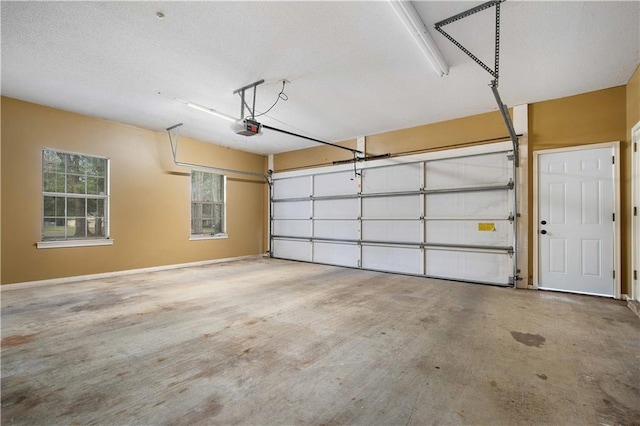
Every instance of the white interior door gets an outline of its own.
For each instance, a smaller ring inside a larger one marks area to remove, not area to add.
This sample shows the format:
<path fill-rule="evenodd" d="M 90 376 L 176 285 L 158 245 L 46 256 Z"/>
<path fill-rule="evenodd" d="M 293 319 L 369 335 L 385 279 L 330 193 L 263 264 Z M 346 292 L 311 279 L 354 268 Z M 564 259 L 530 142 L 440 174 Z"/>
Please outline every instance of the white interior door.
<path fill-rule="evenodd" d="M 615 293 L 614 266 L 614 238 L 615 234 L 614 217 L 615 196 L 614 189 L 613 147 L 605 147 L 538 154 L 538 222 L 536 226 L 538 242 L 538 288 L 614 297 Z"/>

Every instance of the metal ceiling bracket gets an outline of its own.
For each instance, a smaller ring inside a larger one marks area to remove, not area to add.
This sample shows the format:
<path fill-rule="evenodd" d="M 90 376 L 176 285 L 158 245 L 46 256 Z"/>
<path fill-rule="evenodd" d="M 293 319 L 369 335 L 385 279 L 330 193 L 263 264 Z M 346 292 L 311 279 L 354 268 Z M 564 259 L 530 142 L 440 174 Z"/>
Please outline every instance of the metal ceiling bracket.
<path fill-rule="evenodd" d="M 485 70 L 496 80 L 496 86 L 499 76 L 499 50 L 500 18 L 500 5 L 504 0 L 492 0 L 487 2 L 436 23 L 434 28 L 460 49 Z M 450 35 L 441 28 L 446 25 L 472 15 L 484 10 L 496 6 L 495 44 L 494 57 L 494 69 L 492 69 L 467 49 Z"/>
<path fill-rule="evenodd" d="M 500 4 L 506 0 L 491 0 L 446 19 L 440 21 L 435 24 L 435 29 L 460 49 L 485 70 L 494 78 L 491 82 L 490 86 L 496 100 L 499 109 L 506 126 L 513 145 L 514 155 L 514 166 L 519 167 L 519 154 L 518 139 L 514 129 L 513 124 L 509 115 L 507 106 L 502 102 L 498 91 L 499 77 L 499 61 L 500 39 Z M 443 26 L 467 17 L 492 7 L 495 7 L 495 33 L 494 56 L 494 68 L 492 69 L 467 49 L 450 35 L 442 29 Z"/>
<path fill-rule="evenodd" d="M 178 130 L 184 123 L 180 123 L 166 128 L 171 146 L 174 164 L 179 166 L 200 168 L 214 171 L 220 173 L 227 173 L 244 175 L 263 178 L 271 187 L 271 182 L 270 175 L 268 174 L 231 169 L 205 165 L 192 163 L 182 162 L 177 160 L 178 144 Z M 174 138 L 171 132 L 175 132 L 175 144 L 174 142 Z"/>
<path fill-rule="evenodd" d="M 253 88 L 253 99 L 252 103 L 254 108 L 247 107 L 252 118 L 256 117 L 255 116 L 256 89 L 258 85 L 263 84 L 266 80 L 262 79 L 248 85 L 242 87 L 233 91 L 233 94 L 237 94 L 240 93 L 241 101 L 241 115 L 240 120 L 244 119 L 244 109 L 246 104 L 245 95 L 245 90 Z"/>

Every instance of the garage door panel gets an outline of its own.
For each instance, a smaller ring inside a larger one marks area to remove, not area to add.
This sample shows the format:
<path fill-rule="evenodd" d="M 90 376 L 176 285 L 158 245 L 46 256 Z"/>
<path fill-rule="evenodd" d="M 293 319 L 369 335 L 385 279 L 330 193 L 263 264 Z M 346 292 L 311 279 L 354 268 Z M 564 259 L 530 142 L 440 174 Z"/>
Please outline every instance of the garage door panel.
<path fill-rule="evenodd" d="M 380 197 L 363 198 L 362 203 L 362 218 L 367 219 L 416 219 L 421 216 L 422 206 L 422 196 L 418 195 L 412 195 L 410 196 Z"/>
<path fill-rule="evenodd" d="M 511 268 L 511 259 L 507 253 L 478 252 L 466 251 L 456 251 L 433 249 L 425 249 L 425 263 L 426 275 L 433 277 L 437 277 L 467 281 L 472 281 L 490 283 L 504 285 L 508 285 Z"/>
<path fill-rule="evenodd" d="M 506 185 L 509 181 L 511 173 L 511 163 L 508 159 L 506 153 L 498 153 L 494 154 L 432 161 L 427 162 L 426 169 L 426 190 L 433 189 L 455 188 L 472 187 L 492 185 Z"/>
<path fill-rule="evenodd" d="M 358 190 L 358 180 L 354 178 L 354 171 L 349 171 L 347 172 L 343 172 L 322 174 L 318 174 L 313 177 L 314 184 L 313 185 L 314 196 L 329 196 L 342 195 L 357 194 Z"/>
<path fill-rule="evenodd" d="M 405 220 L 401 221 L 385 220 L 364 220 L 362 224 L 362 236 L 363 240 L 373 241 L 400 242 L 413 242 L 418 243 L 423 240 L 422 224 L 420 220 L 413 221 Z"/>
<path fill-rule="evenodd" d="M 280 239 L 273 239 L 273 254 L 275 257 L 294 260 L 307 261 L 312 261 L 312 243 L 309 241 L 303 241 Z"/>
<path fill-rule="evenodd" d="M 448 279 L 508 285 L 514 270 L 513 258 L 506 249 L 514 244 L 514 223 L 508 219 L 514 214 L 515 191 L 506 187 L 513 179 L 513 161 L 508 159 L 510 142 L 505 142 L 477 149 L 472 148 L 365 162 L 361 164 L 361 177 L 355 177 L 352 169 L 345 166 L 323 167 L 274 175 L 274 200 L 272 212 L 273 250 L 276 257 L 367 269 L 430 276 Z"/>
<path fill-rule="evenodd" d="M 314 218 L 323 219 L 357 219 L 360 215 L 360 200 L 356 198 L 352 198 L 348 199 L 324 200 L 314 200 Z"/>
<path fill-rule="evenodd" d="M 314 242 L 313 251 L 313 262 L 342 266 L 353 267 L 358 267 L 358 261 L 360 257 L 360 247 L 356 244 L 345 244 L 321 242 Z"/>
<path fill-rule="evenodd" d="M 272 231 L 274 235 L 282 236 L 297 237 L 312 237 L 312 220 L 273 220 L 273 227 Z"/>
<path fill-rule="evenodd" d="M 423 270 L 422 264 L 423 260 L 422 250 L 419 248 L 397 247 L 370 245 L 362 244 L 362 267 L 368 269 L 413 274 L 422 274 Z"/>
<path fill-rule="evenodd" d="M 273 204 L 273 219 L 310 219 L 312 216 L 312 201 L 296 201 L 294 202 L 278 202 Z"/>
<path fill-rule="evenodd" d="M 432 221 L 426 221 L 426 243 L 449 244 L 474 245 L 507 246 L 512 245 L 512 225 L 508 220 L 498 221 L 493 220 L 487 221 L 475 221 L 457 220 L 453 221 L 441 220 L 436 220 Z"/>
<path fill-rule="evenodd" d="M 301 176 L 303 177 L 298 177 L 274 180 L 273 191 L 273 199 L 296 198 L 300 198 L 312 196 L 312 176 Z"/>
<path fill-rule="evenodd" d="M 351 240 L 356 240 L 360 239 L 360 223 L 356 220 L 314 220 L 314 227 L 313 232 L 315 238 L 346 239 Z"/>
<path fill-rule="evenodd" d="M 422 178 L 423 163 L 413 163 L 394 166 L 366 169 L 362 170 L 362 193 L 380 193 L 406 191 L 417 191 L 422 187 L 423 177 Z"/>
<path fill-rule="evenodd" d="M 457 193 L 449 193 L 427 194 L 426 205 L 426 218 L 481 218 L 485 217 L 492 218 L 507 218 L 511 210 L 510 197 L 506 190 L 488 191 Z"/>

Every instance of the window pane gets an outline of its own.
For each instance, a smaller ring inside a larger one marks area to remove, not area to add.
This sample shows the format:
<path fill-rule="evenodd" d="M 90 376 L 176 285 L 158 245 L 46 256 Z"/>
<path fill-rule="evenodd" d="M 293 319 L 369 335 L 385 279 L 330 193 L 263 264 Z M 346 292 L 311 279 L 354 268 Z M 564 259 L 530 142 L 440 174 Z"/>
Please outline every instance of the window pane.
<path fill-rule="evenodd" d="M 52 197 L 46 196 L 48 197 L 44 197 L 44 215 L 48 217 L 55 217 L 53 216 L 61 217 L 65 216 L 65 197 Z"/>
<path fill-rule="evenodd" d="M 192 219 L 191 224 L 191 233 L 194 234 L 202 234 L 202 221 L 199 219 Z"/>
<path fill-rule="evenodd" d="M 218 219 L 222 219 L 223 215 L 223 204 L 214 204 L 213 207 L 213 214 L 214 218 Z"/>
<path fill-rule="evenodd" d="M 104 236 L 104 221 L 103 217 L 88 217 L 87 220 L 87 237 L 95 237 Z"/>
<path fill-rule="evenodd" d="M 44 217 L 44 239 L 60 239 L 65 237 L 65 219 L 61 218 L 56 218 Z"/>
<path fill-rule="evenodd" d="M 85 217 L 85 199 L 81 198 L 67 198 L 67 216 L 74 217 L 72 216 L 81 217 Z"/>
<path fill-rule="evenodd" d="M 106 179 L 104 178 L 98 178 L 97 183 L 97 194 L 100 195 L 106 195 Z"/>
<path fill-rule="evenodd" d="M 98 200 L 96 199 L 87 199 L 86 202 L 87 209 L 86 209 L 88 218 L 89 217 L 94 217 L 99 214 L 98 209 L 97 211 L 98 205 Z"/>
<path fill-rule="evenodd" d="M 56 173 L 50 172 L 45 172 L 43 175 L 43 190 L 46 192 L 57 192 L 56 189 Z"/>
<path fill-rule="evenodd" d="M 76 194 L 86 194 L 86 179 L 84 176 L 76 175 L 67 175 L 67 187 L 66 192 Z"/>
<path fill-rule="evenodd" d="M 101 237 L 105 236 L 105 222 L 103 217 L 97 217 L 93 218 L 87 218 L 87 228 L 89 237 Z"/>
<path fill-rule="evenodd" d="M 202 217 L 202 204 L 200 203 L 192 203 L 191 206 L 191 215 L 193 219 L 200 218 Z"/>
<path fill-rule="evenodd" d="M 215 204 L 217 205 L 213 205 L 213 212 L 215 233 L 222 233 L 224 232 L 223 223 L 224 225 L 223 214 L 224 208 L 223 204 Z"/>
<path fill-rule="evenodd" d="M 58 153 L 52 150 L 43 150 L 43 170 L 47 172 L 64 172 L 65 168 L 64 158 L 64 154 Z"/>
<path fill-rule="evenodd" d="M 224 200 L 223 192 L 224 188 L 223 181 L 224 177 L 221 175 L 213 175 L 214 177 L 213 181 L 212 190 L 213 194 L 212 201 L 221 202 L 225 201 Z"/>
<path fill-rule="evenodd" d="M 56 206 L 56 197 L 44 197 L 44 216 L 56 216 L 55 208 Z"/>
<path fill-rule="evenodd" d="M 65 193 L 65 175 L 62 173 L 47 172 L 43 174 L 43 190 L 46 192 L 54 192 Z"/>
<path fill-rule="evenodd" d="M 78 217 L 76 218 L 71 218 L 67 219 L 67 238 L 86 238 L 86 228 L 87 222 L 84 217 Z"/>
<path fill-rule="evenodd" d="M 86 177 L 87 192 L 85 193 L 95 195 L 99 194 L 98 189 L 98 184 L 97 182 L 98 178 L 92 176 L 91 176 Z"/>
<path fill-rule="evenodd" d="M 202 216 L 205 217 L 209 218 L 212 217 L 213 211 L 213 206 L 210 204 L 204 204 L 202 207 Z"/>
<path fill-rule="evenodd" d="M 84 166 L 85 172 L 88 176 L 99 177 L 105 177 L 106 168 L 105 166 L 106 160 L 104 159 L 92 157 L 87 157 L 84 162 Z"/>
<path fill-rule="evenodd" d="M 106 177 L 107 171 L 107 165 L 106 167 L 107 160 L 102 158 L 94 158 L 94 169 L 93 171 L 96 176 Z"/>
<path fill-rule="evenodd" d="M 67 163 L 66 172 L 74 174 L 84 174 L 84 168 L 82 164 L 82 156 L 74 154 L 66 154 L 67 159 Z"/>

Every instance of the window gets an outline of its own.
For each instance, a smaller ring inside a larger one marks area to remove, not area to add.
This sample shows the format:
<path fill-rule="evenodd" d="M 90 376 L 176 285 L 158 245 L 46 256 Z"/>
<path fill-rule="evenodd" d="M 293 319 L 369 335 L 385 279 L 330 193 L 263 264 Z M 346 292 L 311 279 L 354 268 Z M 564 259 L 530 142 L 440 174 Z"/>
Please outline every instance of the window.
<path fill-rule="evenodd" d="M 106 158 L 63 152 L 44 148 L 42 157 L 43 167 L 43 208 L 42 241 L 61 241 L 104 240 L 108 239 L 109 185 L 108 176 L 109 162 Z M 67 245 L 84 245 L 80 243 Z"/>
<path fill-rule="evenodd" d="M 225 192 L 226 184 L 226 180 L 225 176 L 201 171 L 192 171 L 191 176 L 191 236 L 196 238 L 219 237 L 226 237 L 226 223 L 225 204 L 226 196 Z"/>

